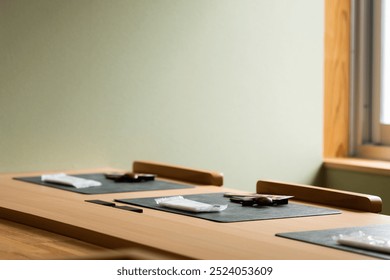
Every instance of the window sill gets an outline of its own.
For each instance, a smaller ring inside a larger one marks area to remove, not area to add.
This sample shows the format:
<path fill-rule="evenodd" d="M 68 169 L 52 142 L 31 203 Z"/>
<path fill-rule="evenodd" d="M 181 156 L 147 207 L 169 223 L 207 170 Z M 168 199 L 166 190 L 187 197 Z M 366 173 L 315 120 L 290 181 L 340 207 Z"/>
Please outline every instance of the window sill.
<path fill-rule="evenodd" d="M 352 171 L 369 173 L 373 174 L 384 175 L 390 176 L 390 162 L 387 161 L 373 160 L 358 158 L 324 158 L 324 167 L 326 168 L 335 169 L 348 170 Z"/>

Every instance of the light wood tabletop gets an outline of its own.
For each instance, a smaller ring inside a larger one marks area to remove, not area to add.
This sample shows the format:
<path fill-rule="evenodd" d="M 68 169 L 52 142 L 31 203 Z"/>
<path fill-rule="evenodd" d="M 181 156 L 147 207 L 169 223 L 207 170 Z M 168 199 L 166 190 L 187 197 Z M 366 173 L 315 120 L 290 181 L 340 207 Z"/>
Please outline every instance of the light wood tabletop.
<path fill-rule="evenodd" d="M 92 255 L 111 254 L 115 251 L 98 246 L 72 238 L 33 227 L 18 223 L 13 222 L 5 219 L 0 219 L 0 260 L 43 260 L 56 258 L 57 259 L 75 259 L 84 258 Z"/>
<path fill-rule="evenodd" d="M 74 238 L 103 247 L 120 250 L 137 247 L 148 248 L 159 253 L 166 253 L 167 258 L 187 259 L 270 259 L 373 259 L 368 256 L 292 240 L 275 236 L 276 233 L 297 231 L 316 230 L 390 223 L 390 216 L 373 213 L 336 208 L 341 210 L 342 214 L 294 218 L 225 223 L 220 223 L 147 208 L 143 208 L 142 214 L 85 202 L 85 200 L 94 199 L 109 201 L 120 199 L 223 192 L 233 192 L 235 188 L 230 188 L 204 185 L 193 188 L 167 190 L 86 195 L 19 181 L 12 178 L 16 177 L 37 176 L 47 172 L 26 173 L 4 174 L 0 175 L 0 217 L 17 222 Z M 117 172 L 124 171 L 108 168 L 90 170 L 62 171 L 71 174 Z M 316 205 L 305 202 L 294 202 L 309 205 Z M 256 187 L 254 181 L 254 192 Z"/>

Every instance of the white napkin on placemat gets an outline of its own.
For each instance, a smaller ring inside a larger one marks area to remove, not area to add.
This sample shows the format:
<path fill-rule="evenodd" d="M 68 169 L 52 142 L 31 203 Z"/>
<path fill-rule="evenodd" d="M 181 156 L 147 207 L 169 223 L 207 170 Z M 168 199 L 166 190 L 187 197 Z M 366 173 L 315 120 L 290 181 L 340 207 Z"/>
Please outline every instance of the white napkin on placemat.
<path fill-rule="evenodd" d="M 228 205 L 213 204 L 209 204 L 196 201 L 184 198 L 181 196 L 174 196 L 172 197 L 167 197 L 155 199 L 156 203 L 162 206 L 169 208 L 178 209 L 193 212 L 218 212 L 222 211 L 226 209 Z"/>
<path fill-rule="evenodd" d="M 93 180 L 81 178 L 73 176 L 70 176 L 64 173 L 60 173 L 56 174 L 51 174 L 43 175 L 41 176 L 41 180 L 45 182 L 56 183 L 72 186 L 76 188 L 84 188 L 100 186 L 102 185 L 100 182 Z"/>

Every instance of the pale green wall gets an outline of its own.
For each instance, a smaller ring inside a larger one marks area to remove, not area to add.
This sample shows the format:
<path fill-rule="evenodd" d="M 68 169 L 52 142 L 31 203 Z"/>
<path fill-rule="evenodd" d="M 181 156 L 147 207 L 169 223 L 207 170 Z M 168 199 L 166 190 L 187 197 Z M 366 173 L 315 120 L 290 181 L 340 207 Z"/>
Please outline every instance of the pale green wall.
<path fill-rule="evenodd" d="M 274 179 L 302 183 L 312 183 L 322 162 L 323 31 L 323 1 L 301 0 L 141 0 L 137 1 L 35 0 L 1 0 L 0 18 L 0 172 L 40 170 L 55 170 L 106 166 L 129 168 L 134 159 L 152 160 L 222 171 L 225 175 L 225 184 L 231 187 L 253 190 L 258 179 Z"/>
<path fill-rule="evenodd" d="M 379 175 L 361 172 L 350 171 L 337 169 L 327 169 L 325 172 L 325 185 L 329 187 L 350 191 L 365 193 L 379 196 L 382 199 L 383 205 L 382 213 L 389 215 L 390 213 L 390 192 L 389 188 L 390 182 L 390 176 L 386 175 Z"/>

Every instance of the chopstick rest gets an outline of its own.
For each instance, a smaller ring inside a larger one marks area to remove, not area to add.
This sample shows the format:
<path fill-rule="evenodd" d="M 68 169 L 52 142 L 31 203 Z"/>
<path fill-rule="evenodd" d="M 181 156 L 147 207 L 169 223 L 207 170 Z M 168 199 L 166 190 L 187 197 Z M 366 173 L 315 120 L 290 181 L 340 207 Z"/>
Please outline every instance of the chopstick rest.
<path fill-rule="evenodd" d="M 135 182 L 144 182 L 151 181 L 155 180 L 156 175 L 154 174 L 136 173 L 128 172 L 126 173 L 106 173 L 105 176 L 108 179 L 114 180 L 116 182 L 126 182 L 130 183 Z"/>
<path fill-rule="evenodd" d="M 230 201 L 235 203 L 239 203 L 243 206 L 275 206 L 279 205 L 288 204 L 288 199 L 292 198 L 292 196 L 277 195 L 257 194 L 248 194 L 250 195 L 238 194 L 236 195 L 232 193 L 225 193 L 224 196 L 230 198 Z"/>

